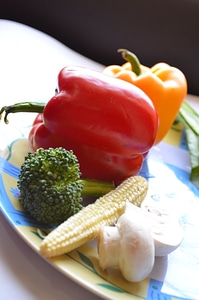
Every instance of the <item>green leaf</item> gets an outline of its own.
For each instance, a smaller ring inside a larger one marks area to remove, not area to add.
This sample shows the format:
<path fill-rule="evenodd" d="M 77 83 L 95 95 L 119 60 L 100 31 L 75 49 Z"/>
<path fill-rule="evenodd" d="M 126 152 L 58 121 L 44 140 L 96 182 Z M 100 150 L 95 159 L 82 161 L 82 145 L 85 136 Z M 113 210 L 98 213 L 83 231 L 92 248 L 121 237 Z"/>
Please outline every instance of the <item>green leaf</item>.
<path fill-rule="evenodd" d="M 189 150 L 191 167 L 191 171 L 190 178 L 191 182 L 199 188 L 199 114 L 185 101 L 181 107 L 180 109 L 176 120 L 182 123 L 182 124 L 185 128 L 186 135 L 188 148 Z"/>
<path fill-rule="evenodd" d="M 39 234 L 38 232 L 32 231 L 31 231 L 33 234 L 42 240 L 43 239 Z"/>
<path fill-rule="evenodd" d="M 190 154 L 190 159 L 192 168 L 199 166 L 199 136 L 198 136 L 189 128 L 188 128 L 185 130 L 186 134 L 187 142 Z"/>
<path fill-rule="evenodd" d="M 197 168 L 193 168 L 191 172 L 190 179 L 194 185 L 195 184 L 199 189 L 199 166 L 195 167 Z"/>
<path fill-rule="evenodd" d="M 190 155 L 191 171 L 190 178 L 191 182 L 195 184 L 198 188 L 199 186 L 199 136 L 198 136 L 189 128 L 187 128 L 186 131 L 187 142 L 189 150 Z"/>
<path fill-rule="evenodd" d="M 95 270 L 92 262 L 89 258 L 82 253 L 78 251 L 77 252 L 82 261 L 88 266 L 94 270 Z"/>
<path fill-rule="evenodd" d="M 182 105 L 179 111 L 179 118 L 181 122 L 182 122 L 185 127 L 187 127 L 191 128 L 193 132 L 195 132 L 198 136 L 199 134 L 199 114 L 185 101 Z"/>
<path fill-rule="evenodd" d="M 125 292 L 121 289 L 115 286 L 108 284 L 97 284 L 100 286 L 109 290 L 119 293 L 123 293 Z"/>

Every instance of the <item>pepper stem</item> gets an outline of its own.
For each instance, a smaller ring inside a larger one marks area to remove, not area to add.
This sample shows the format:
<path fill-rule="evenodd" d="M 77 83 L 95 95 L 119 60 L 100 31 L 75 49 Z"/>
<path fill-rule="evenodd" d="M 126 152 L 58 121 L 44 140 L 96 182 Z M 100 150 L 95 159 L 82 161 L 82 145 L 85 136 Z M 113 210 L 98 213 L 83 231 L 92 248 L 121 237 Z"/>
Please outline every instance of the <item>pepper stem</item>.
<path fill-rule="evenodd" d="M 8 118 L 7 118 L 9 113 L 27 112 L 36 113 L 42 113 L 44 108 L 46 104 L 47 103 L 33 102 L 20 102 L 22 103 L 17 103 L 9 106 L 5 106 L 1 108 L 0 113 L 0 121 L 2 117 L 2 115 L 5 111 L 4 121 L 7 125 L 9 123 Z"/>
<path fill-rule="evenodd" d="M 127 61 L 128 62 L 130 62 L 133 73 L 134 72 L 138 77 L 141 73 L 141 69 L 139 60 L 136 55 L 129 51 L 125 49 L 118 49 L 117 51 L 122 54 L 123 59 Z"/>

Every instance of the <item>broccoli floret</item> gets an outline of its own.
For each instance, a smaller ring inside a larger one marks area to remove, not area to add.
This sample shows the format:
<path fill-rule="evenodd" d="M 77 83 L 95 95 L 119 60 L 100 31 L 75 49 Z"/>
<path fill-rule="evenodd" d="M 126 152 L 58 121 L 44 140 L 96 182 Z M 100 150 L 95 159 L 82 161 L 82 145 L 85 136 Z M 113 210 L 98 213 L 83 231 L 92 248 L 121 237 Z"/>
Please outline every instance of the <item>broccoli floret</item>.
<path fill-rule="evenodd" d="M 19 199 L 24 208 L 33 218 L 42 223 L 49 224 L 58 225 L 71 216 L 78 212 L 82 207 L 82 192 L 84 184 L 80 177 L 81 177 L 80 167 L 77 158 L 72 151 L 68 151 L 61 147 L 59 148 L 39 149 L 33 153 L 28 153 L 22 165 L 17 183 L 20 194 Z"/>

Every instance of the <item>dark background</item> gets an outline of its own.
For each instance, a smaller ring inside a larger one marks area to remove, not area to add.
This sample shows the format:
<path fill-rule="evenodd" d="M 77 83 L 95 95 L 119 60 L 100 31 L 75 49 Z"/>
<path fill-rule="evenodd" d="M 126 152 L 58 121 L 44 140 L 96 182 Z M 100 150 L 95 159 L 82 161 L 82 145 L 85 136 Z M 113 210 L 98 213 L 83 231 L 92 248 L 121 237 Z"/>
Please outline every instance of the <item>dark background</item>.
<path fill-rule="evenodd" d="M 54 37 L 72 49 L 88 57 L 105 65 L 114 64 L 121 64 L 123 61 L 117 51 L 118 48 L 127 48 L 136 54 L 142 63 L 150 67 L 157 62 L 166 62 L 181 69 L 187 78 L 188 82 L 189 93 L 199 95 L 199 0 L 128 0 L 119 1 L 115 0 L 36 0 L 32 1 L 24 0 L 7 0 L 0 4 L 0 18 L 17 21 L 40 30 Z"/>

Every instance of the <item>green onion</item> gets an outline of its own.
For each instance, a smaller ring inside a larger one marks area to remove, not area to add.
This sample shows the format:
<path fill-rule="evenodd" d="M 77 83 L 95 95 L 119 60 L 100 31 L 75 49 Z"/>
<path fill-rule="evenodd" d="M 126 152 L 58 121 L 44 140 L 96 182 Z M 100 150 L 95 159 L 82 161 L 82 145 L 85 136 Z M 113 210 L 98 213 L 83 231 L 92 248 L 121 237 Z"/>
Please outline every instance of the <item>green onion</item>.
<path fill-rule="evenodd" d="M 191 171 L 190 178 L 191 182 L 199 188 L 199 114 L 185 101 L 182 105 L 179 111 L 176 121 L 180 122 L 185 128 L 187 143 L 190 155 Z"/>

